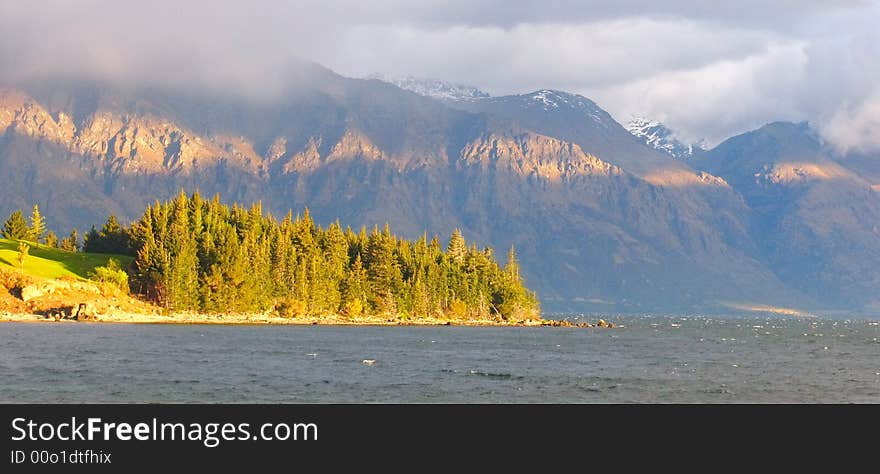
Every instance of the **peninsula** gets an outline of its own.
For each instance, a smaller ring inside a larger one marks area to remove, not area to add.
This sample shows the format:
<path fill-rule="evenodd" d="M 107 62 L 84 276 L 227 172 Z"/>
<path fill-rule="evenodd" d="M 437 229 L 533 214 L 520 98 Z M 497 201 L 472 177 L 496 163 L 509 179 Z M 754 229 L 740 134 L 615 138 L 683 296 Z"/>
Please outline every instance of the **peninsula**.
<path fill-rule="evenodd" d="M 456 229 L 444 249 L 436 236 L 430 239 L 425 234 L 413 241 L 393 235 L 388 225 L 355 231 L 336 222 L 324 227 L 313 222 L 307 208 L 301 216 L 289 213 L 281 220 L 263 213 L 260 202 L 249 207 L 222 204 L 218 195 L 211 199 L 180 193 L 175 199 L 148 206 L 142 217 L 126 228 L 112 214 L 101 229 L 91 228 L 80 246 L 76 229 L 61 242 L 45 225 L 35 206 L 29 225 L 19 210 L 6 220 L 0 242 L 0 321 L 86 321 L 155 323 L 284 324 L 385 324 L 552 325 L 541 318 L 537 296 L 523 285 L 514 248 L 510 249 L 504 266 L 495 261 L 493 249 L 468 243 Z"/>

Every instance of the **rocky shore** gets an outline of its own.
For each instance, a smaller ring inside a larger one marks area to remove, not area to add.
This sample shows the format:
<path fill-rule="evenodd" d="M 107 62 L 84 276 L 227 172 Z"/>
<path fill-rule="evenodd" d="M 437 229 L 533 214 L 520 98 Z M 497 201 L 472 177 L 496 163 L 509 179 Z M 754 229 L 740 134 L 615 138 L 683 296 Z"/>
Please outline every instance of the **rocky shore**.
<path fill-rule="evenodd" d="M 274 312 L 254 313 L 228 313 L 166 312 L 156 306 L 130 296 L 112 285 L 71 279 L 41 280 L 32 279 L 28 284 L 9 290 L 0 292 L 0 322 L 47 322 L 68 323 L 77 322 L 163 324 L 200 324 L 249 325 L 265 324 L 284 325 L 358 325 L 385 326 L 489 326 L 591 328 L 615 328 L 614 324 L 600 320 L 594 323 L 559 320 L 532 319 L 521 321 L 508 321 L 500 319 L 470 320 L 427 317 L 413 318 L 392 314 L 351 317 L 335 314 L 284 318 Z"/>
<path fill-rule="evenodd" d="M 317 317 L 284 318 L 269 314 L 223 314 L 181 313 L 163 314 L 159 313 L 115 312 L 104 314 L 93 314 L 77 319 L 70 316 L 60 317 L 56 314 L 37 314 L 0 311 L 0 322 L 67 323 L 87 322 L 96 323 L 159 324 L 206 324 L 229 325 L 328 325 L 351 326 L 358 325 L 381 326 L 489 326 L 530 327 L 593 328 L 617 328 L 614 324 L 600 320 L 596 323 L 577 323 L 565 320 L 538 320 L 514 322 L 499 320 L 452 320 L 433 318 L 401 318 L 393 316 L 381 316 L 350 318 L 338 315 L 328 315 Z"/>

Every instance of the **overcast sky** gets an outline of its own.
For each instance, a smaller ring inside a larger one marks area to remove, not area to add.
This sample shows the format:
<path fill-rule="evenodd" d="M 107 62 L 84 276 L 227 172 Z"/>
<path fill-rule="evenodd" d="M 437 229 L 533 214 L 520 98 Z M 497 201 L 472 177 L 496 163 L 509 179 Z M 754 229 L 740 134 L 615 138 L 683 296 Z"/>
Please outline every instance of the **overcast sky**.
<path fill-rule="evenodd" d="M 41 76 L 93 76 L 117 80 L 205 85 L 251 94 L 272 94 L 285 80 L 285 67 L 293 56 L 312 59 L 344 75 L 358 77 L 374 73 L 431 77 L 474 85 L 494 95 L 554 88 L 580 93 L 594 99 L 624 124 L 635 113 L 665 122 L 687 140 L 705 138 L 711 143 L 775 120 L 810 120 L 838 147 L 880 151 L 880 5 L 874 0 L 741 0 L 733 3 L 696 0 L 535 1 L 499 0 L 303 0 L 299 1 L 155 0 L 0 0 L 0 75 L 11 80 Z"/>

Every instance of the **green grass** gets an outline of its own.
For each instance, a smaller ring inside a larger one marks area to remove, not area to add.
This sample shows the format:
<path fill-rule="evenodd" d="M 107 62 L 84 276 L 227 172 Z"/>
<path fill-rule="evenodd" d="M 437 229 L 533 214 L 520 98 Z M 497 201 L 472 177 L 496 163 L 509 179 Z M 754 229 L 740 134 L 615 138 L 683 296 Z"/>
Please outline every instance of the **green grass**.
<path fill-rule="evenodd" d="M 30 246 L 29 255 L 25 258 L 24 273 L 35 277 L 50 278 L 58 278 L 64 276 L 87 279 L 95 267 L 106 265 L 109 259 L 117 259 L 123 267 L 133 260 L 131 256 L 70 252 L 31 242 L 25 242 Z M 8 266 L 18 270 L 18 241 L 4 239 L 0 238 L 0 267 Z"/>

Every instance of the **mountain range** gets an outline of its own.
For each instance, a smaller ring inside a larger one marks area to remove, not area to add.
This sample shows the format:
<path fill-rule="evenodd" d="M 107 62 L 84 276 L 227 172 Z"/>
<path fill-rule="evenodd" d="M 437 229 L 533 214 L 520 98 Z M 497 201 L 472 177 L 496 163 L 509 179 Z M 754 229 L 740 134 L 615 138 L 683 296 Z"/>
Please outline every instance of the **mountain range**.
<path fill-rule="evenodd" d="M 435 81 L 346 78 L 311 62 L 303 64 L 282 96 L 271 102 L 198 89 L 146 87 L 61 79 L 4 85 L 0 90 L 0 165 L 5 179 L 0 191 L 0 214 L 37 204 L 58 234 L 100 223 L 111 212 L 125 222 L 139 215 L 147 203 L 172 196 L 183 189 L 245 203 L 258 201 L 278 216 L 307 207 L 317 221 L 371 226 L 388 222 L 401 235 L 439 234 L 444 238 L 459 227 L 467 239 L 499 249 L 516 246 L 526 283 L 537 292 L 546 311 L 723 311 L 735 307 L 763 305 L 815 309 L 880 310 L 880 158 L 870 154 L 839 155 L 806 124 L 773 123 L 685 157 L 623 126 L 594 102 L 582 96 L 554 90 L 494 97 L 472 88 Z"/>

